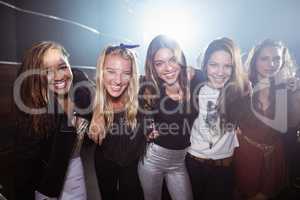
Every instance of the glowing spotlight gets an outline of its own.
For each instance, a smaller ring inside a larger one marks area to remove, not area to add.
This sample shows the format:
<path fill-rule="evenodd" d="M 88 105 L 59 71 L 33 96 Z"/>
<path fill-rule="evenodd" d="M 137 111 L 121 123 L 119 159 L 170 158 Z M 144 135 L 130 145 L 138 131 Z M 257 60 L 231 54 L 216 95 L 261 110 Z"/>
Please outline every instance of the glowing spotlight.
<path fill-rule="evenodd" d="M 183 46 L 189 46 L 193 42 L 195 33 L 193 31 L 195 28 L 194 20 L 192 17 L 191 13 L 187 12 L 181 8 L 160 7 L 156 7 L 156 9 L 148 10 L 144 13 L 143 24 L 143 38 L 145 43 L 148 44 L 156 35 L 163 34 L 167 35 L 175 39 Z"/>

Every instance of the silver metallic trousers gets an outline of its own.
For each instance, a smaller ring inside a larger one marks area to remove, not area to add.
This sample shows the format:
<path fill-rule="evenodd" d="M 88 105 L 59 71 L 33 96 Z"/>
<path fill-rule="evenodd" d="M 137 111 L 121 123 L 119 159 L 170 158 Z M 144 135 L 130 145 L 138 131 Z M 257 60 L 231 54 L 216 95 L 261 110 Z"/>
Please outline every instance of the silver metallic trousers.
<path fill-rule="evenodd" d="M 160 200 L 162 191 L 163 180 L 165 179 L 166 184 L 171 197 L 174 200 L 193 200 L 191 185 L 190 181 L 185 164 L 186 149 L 182 150 L 173 150 L 167 149 L 153 143 L 151 143 L 148 147 L 146 155 L 142 162 L 141 160 L 138 167 L 138 172 L 142 187 L 144 192 L 144 196 L 145 200 Z"/>

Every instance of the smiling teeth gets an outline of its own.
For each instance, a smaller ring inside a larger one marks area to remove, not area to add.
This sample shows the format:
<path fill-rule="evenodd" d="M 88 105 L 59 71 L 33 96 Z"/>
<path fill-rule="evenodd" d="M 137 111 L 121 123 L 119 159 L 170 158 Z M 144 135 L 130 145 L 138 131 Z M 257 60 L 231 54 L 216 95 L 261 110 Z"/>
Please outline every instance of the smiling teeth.
<path fill-rule="evenodd" d="M 172 77 L 176 74 L 174 73 L 169 73 L 164 75 L 168 78 L 174 78 Z"/>
<path fill-rule="evenodd" d="M 121 89 L 121 87 L 119 86 L 112 86 L 112 89 L 115 91 L 117 91 Z"/>
<path fill-rule="evenodd" d="M 224 77 L 220 78 L 215 77 L 216 80 L 225 80 L 227 78 L 222 78 Z"/>
<path fill-rule="evenodd" d="M 59 81 L 55 82 L 55 87 L 59 89 L 61 89 L 65 88 L 66 84 L 66 81 Z"/>

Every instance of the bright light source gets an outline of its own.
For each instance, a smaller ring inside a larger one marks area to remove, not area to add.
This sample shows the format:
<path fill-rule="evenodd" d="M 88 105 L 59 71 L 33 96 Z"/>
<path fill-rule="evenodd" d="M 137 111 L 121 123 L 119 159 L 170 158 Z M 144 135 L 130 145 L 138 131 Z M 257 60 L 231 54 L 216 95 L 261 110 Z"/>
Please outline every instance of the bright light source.
<path fill-rule="evenodd" d="M 191 13 L 186 12 L 183 8 L 173 8 L 169 6 L 167 7 L 161 7 L 157 6 L 156 9 L 149 10 L 149 9 L 145 11 L 143 21 L 142 19 L 143 25 L 143 38 L 145 43 L 147 44 L 156 36 L 160 34 L 164 34 L 169 36 L 173 38 L 178 41 L 181 45 L 186 47 L 190 46 L 195 38 L 195 32 L 193 32 L 195 29 L 194 19 L 192 18 Z"/>

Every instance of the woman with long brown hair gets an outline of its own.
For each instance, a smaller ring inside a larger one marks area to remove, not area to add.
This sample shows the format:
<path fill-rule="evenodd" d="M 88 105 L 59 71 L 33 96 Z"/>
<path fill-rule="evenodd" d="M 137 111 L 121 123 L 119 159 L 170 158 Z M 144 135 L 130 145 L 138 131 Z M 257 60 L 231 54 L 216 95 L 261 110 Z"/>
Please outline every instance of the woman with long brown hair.
<path fill-rule="evenodd" d="M 16 199 L 59 199 L 63 200 L 68 199 L 76 199 L 80 200 L 93 199 L 87 192 L 84 170 L 85 165 L 82 160 L 81 147 L 87 125 L 86 121 L 89 117 L 89 108 L 92 96 L 93 85 L 81 71 L 75 70 L 71 71 L 70 65 L 68 59 L 69 56 L 65 49 L 59 44 L 54 42 L 39 42 L 31 47 L 26 53 L 19 71 L 14 90 L 14 97 L 16 105 L 18 109 L 18 128 L 16 146 Z M 94 168 L 88 168 L 89 173 L 93 173 L 90 170 Z"/>
<path fill-rule="evenodd" d="M 191 132 L 191 142 L 186 159 L 187 168 L 190 176 L 194 197 L 196 200 L 205 199 L 233 199 L 233 194 L 234 180 L 232 163 L 234 151 L 239 145 L 237 138 L 236 129 L 239 117 L 236 112 L 242 99 L 249 97 L 247 80 L 242 67 L 240 52 L 234 41 L 228 38 L 220 38 L 211 42 L 206 49 L 202 63 L 202 69 L 206 80 L 198 89 L 197 93 L 199 101 L 199 111 L 198 116 L 193 125 Z"/>
<path fill-rule="evenodd" d="M 236 183 L 238 195 L 237 196 L 243 199 L 267 199 L 276 197 L 287 184 L 287 168 L 283 143 L 283 133 L 287 132 L 290 125 L 296 119 L 289 114 L 291 110 L 297 111 L 299 106 L 299 96 L 297 102 L 292 103 L 294 94 L 289 90 L 291 89 L 288 84 L 288 80 L 292 77 L 292 69 L 294 65 L 291 59 L 288 49 L 279 41 L 267 39 L 254 47 L 250 52 L 246 63 L 249 70 L 249 78 L 253 86 L 253 93 L 252 98 L 244 111 L 244 116 L 240 123 L 241 134 L 239 136 L 240 146 L 236 152 L 235 159 Z"/>
<path fill-rule="evenodd" d="M 139 164 L 139 176 L 143 187 L 145 200 L 160 200 L 161 196 L 164 180 L 169 191 L 171 198 L 181 200 L 181 199 L 192 200 L 192 192 L 189 178 L 184 161 L 187 149 L 190 144 L 190 129 L 197 115 L 197 110 L 195 106 L 194 90 L 197 82 L 201 82 L 201 74 L 196 74 L 193 78 L 193 80 L 189 80 L 187 66 L 184 54 L 178 43 L 173 39 L 163 35 L 159 35 L 152 40 L 148 48 L 145 67 L 145 78 L 141 92 L 145 101 L 143 109 L 152 114 L 155 126 L 154 131 L 158 136 L 153 138 L 153 142 L 148 145 L 146 154 L 144 158 Z"/>

